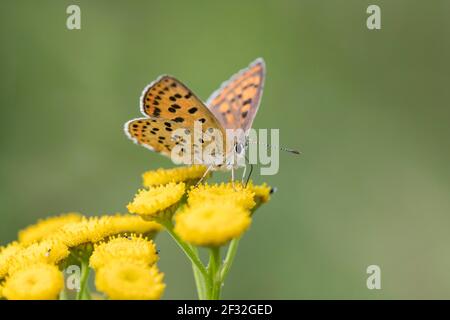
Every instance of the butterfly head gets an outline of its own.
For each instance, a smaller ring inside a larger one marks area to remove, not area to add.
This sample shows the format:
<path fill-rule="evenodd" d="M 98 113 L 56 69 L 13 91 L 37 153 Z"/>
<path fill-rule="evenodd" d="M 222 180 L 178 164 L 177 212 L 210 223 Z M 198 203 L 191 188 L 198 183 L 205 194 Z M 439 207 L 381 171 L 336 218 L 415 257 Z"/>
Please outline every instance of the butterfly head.
<path fill-rule="evenodd" d="M 234 151 L 236 155 L 237 156 L 241 156 L 241 157 L 245 155 L 245 151 L 246 145 L 244 143 L 240 142 L 235 142 L 234 147 Z"/>

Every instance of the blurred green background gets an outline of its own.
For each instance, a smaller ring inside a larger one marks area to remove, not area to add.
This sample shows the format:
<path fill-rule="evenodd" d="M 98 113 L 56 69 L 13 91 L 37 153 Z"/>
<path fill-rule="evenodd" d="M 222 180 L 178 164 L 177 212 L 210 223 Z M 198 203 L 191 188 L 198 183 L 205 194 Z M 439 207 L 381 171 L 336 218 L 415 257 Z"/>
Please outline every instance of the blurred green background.
<path fill-rule="evenodd" d="M 73 210 L 93 215 L 126 211 L 125 206 L 140 186 L 142 171 L 172 166 L 169 160 L 133 144 L 125 137 L 122 128 L 124 122 L 139 115 L 138 100 L 142 89 L 160 74 L 169 73 L 185 82 L 204 100 L 223 81 L 257 57 L 265 57 L 268 71 L 262 104 L 254 124 L 255 128 L 280 128 L 281 145 L 302 149 L 301 158 L 281 153 L 280 172 L 274 176 L 254 176 L 255 180 L 279 187 L 270 204 L 259 210 L 252 226 L 241 243 L 237 258 L 224 289 L 224 298 L 285 299 L 334 298 L 450 298 L 450 105 L 450 1 L 293 1 L 181 1 L 3 1 L 0 14 L 1 51 L 0 204 L 0 244 L 15 240 L 17 231 L 39 218 Z M 165 298 L 196 298 L 190 264 L 167 235 L 162 233 L 157 240 L 161 253 L 160 268 L 165 272 L 168 285 Z M 366 28 L 366 9 L 369 4 L 379 4 L 382 14 L 382 30 L 371 31 Z M 380 265 L 382 273 L 382 290 L 367 290 L 366 285 L 366 267 L 372 264 Z M 77 3 L 81 8 L 82 30 L 72 31 L 66 29 L 66 7 Z M 216 179 L 229 180 L 228 174 L 217 174 Z"/>

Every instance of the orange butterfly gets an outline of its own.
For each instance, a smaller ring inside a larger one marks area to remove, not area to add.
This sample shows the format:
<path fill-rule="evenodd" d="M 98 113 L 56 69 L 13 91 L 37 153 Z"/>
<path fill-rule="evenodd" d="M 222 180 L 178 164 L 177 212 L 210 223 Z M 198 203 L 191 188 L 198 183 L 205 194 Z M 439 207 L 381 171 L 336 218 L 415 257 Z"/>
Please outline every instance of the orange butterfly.
<path fill-rule="evenodd" d="M 261 100 L 265 77 L 265 64 L 263 59 L 259 58 L 228 80 L 208 98 L 206 105 L 185 85 L 173 77 L 166 75 L 161 76 L 145 88 L 140 99 L 141 111 L 145 117 L 131 120 L 125 124 L 125 131 L 128 137 L 136 143 L 174 159 L 175 155 L 182 157 L 187 155 L 190 163 L 200 163 L 208 166 L 208 171 L 222 168 L 231 169 L 234 181 L 234 169 L 243 163 L 239 161 L 235 161 L 235 157 L 244 157 L 248 133 L 255 117 Z M 213 160 L 203 155 L 202 149 L 206 150 L 210 146 L 209 150 L 218 150 L 219 155 L 215 154 Z M 202 131 L 196 136 L 197 129 Z M 194 132 L 194 138 L 190 137 Z"/>

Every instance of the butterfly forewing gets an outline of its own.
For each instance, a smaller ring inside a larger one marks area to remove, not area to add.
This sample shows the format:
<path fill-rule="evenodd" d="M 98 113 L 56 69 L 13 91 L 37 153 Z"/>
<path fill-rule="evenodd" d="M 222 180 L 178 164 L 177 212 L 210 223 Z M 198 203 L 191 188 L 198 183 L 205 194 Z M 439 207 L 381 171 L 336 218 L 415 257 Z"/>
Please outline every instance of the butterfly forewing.
<path fill-rule="evenodd" d="M 163 76 L 145 88 L 141 100 L 141 111 L 148 117 L 131 120 L 125 126 L 125 130 L 130 138 L 137 143 L 143 145 L 149 149 L 170 157 L 181 157 L 189 154 L 191 162 L 209 164 L 203 160 L 204 149 L 213 141 L 209 138 L 212 130 L 216 130 L 225 138 L 224 129 L 207 107 L 188 88 L 175 78 L 168 76 Z M 224 143 L 220 146 L 225 149 Z"/>
<path fill-rule="evenodd" d="M 217 91 L 212 94 L 207 103 L 208 107 L 225 128 L 236 129 L 242 129 L 246 131 L 251 128 L 254 119 L 258 109 L 262 95 L 265 76 L 265 62 L 261 59 L 257 59 L 248 67 L 239 72 L 221 86 Z"/>
<path fill-rule="evenodd" d="M 212 113 L 198 97 L 194 93 L 178 80 L 170 76 L 162 76 L 145 88 L 141 98 L 141 109 L 144 114 L 153 118 L 160 118 L 170 120 L 188 127 L 193 125 L 194 121 L 200 121 L 204 127 L 222 128 L 220 124 Z"/>

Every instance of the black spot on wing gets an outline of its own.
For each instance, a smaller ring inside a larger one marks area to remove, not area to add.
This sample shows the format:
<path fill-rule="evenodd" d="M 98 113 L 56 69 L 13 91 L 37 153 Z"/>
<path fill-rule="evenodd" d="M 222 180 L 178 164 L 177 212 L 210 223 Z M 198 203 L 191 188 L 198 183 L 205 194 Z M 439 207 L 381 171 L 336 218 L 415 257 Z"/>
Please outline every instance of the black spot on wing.
<path fill-rule="evenodd" d="M 248 100 L 247 98 L 244 102 L 243 100 L 243 105 L 249 104 L 253 101 L 252 100 L 250 97 Z"/>

